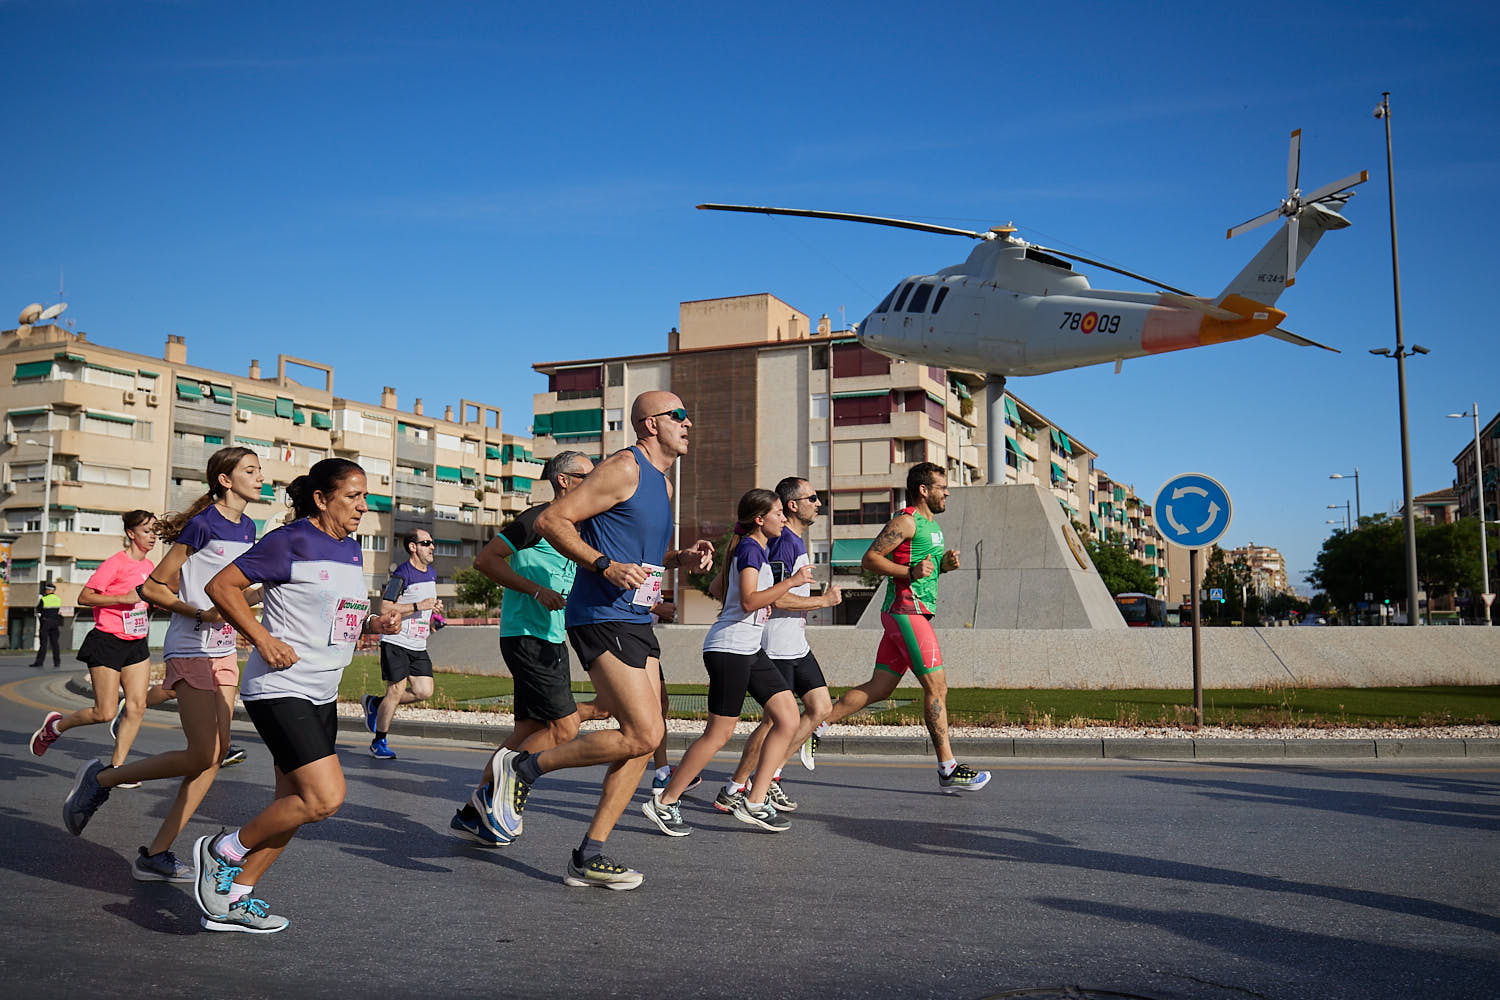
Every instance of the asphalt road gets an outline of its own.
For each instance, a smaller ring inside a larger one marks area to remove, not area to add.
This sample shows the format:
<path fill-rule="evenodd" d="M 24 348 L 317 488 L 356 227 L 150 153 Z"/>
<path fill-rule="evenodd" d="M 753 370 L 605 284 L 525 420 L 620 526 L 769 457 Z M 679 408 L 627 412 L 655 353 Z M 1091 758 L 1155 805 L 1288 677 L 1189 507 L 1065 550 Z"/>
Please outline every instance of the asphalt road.
<path fill-rule="evenodd" d="M 134 883 L 128 862 L 154 830 L 174 790 L 167 782 L 115 793 L 79 839 L 63 830 L 59 806 L 80 761 L 107 751 L 105 726 L 74 730 L 38 760 L 25 745 L 46 708 L 70 709 L 33 670 L 0 661 L 0 918 L 0 977 L 11 996 L 295 997 L 360 996 L 984 997 L 1014 990 L 1068 985 L 1145 997 L 1494 997 L 1500 966 L 1500 762 L 1462 759 L 1321 762 L 1004 760 L 987 790 L 964 799 L 939 795 L 932 766 L 909 759 L 823 758 L 814 774 L 791 768 L 786 787 L 803 804 L 785 835 L 761 834 L 711 810 L 704 795 L 684 813 L 698 830 L 686 839 L 663 838 L 633 809 L 610 840 L 610 853 L 647 874 L 642 888 L 626 894 L 564 888 L 560 874 L 592 808 L 600 770 L 548 775 L 530 798 L 525 836 L 507 849 L 485 851 L 450 836 L 446 823 L 485 760 L 480 745 L 392 738 L 399 761 L 374 762 L 357 736 L 340 743 L 350 794 L 336 817 L 303 831 L 257 889 L 292 926 L 269 938 L 201 932 L 190 886 Z M 269 758 L 250 728 L 235 724 L 251 760 L 222 774 L 182 841 L 245 821 L 269 799 Z M 137 743 L 138 753 L 179 748 L 182 734 L 153 715 Z"/>

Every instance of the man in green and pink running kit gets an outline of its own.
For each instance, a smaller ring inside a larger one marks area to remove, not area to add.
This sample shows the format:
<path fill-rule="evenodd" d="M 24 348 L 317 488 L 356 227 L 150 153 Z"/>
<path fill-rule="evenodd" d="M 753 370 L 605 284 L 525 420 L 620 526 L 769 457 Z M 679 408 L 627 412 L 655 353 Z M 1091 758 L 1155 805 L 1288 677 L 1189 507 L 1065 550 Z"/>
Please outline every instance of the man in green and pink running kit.
<path fill-rule="evenodd" d="M 943 468 L 927 461 L 911 467 L 906 482 L 907 507 L 890 520 L 862 558 L 863 569 L 888 577 L 881 618 L 885 632 L 876 653 L 876 663 L 871 680 L 846 692 L 834 706 L 826 722 L 833 724 L 874 702 L 888 698 L 908 670 L 916 677 L 924 692 L 924 719 L 938 759 L 940 787 L 946 792 L 973 791 L 984 787 L 990 780 L 989 771 L 976 771 L 955 761 L 949 740 L 946 705 L 947 687 L 940 650 L 930 620 L 935 611 L 939 573 L 959 568 L 958 551 L 943 548 L 943 533 L 933 518 L 944 511 L 949 490 Z"/>

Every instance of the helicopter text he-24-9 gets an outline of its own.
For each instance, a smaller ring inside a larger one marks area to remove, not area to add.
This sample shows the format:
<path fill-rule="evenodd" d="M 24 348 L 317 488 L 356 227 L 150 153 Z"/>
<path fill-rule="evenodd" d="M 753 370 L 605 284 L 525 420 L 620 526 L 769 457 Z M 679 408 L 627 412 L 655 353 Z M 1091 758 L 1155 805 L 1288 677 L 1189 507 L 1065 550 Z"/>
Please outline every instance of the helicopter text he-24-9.
<path fill-rule="evenodd" d="M 997 226 L 983 233 L 910 221 L 823 211 L 704 203 L 697 208 L 845 220 L 979 239 L 964 263 L 902 280 L 857 327 L 860 342 L 884 354 L 911 361 L 1002 376 L 1039 374 L 1145 356 L 1266 334 L 1301 346 L 1327 347 L 1278 327 L 1286 314 L 1273 306 L 1324 232 L 1351 224 L 1338 212 L 1369 175 L 1363 171 L 1305 195 L 1297 188 L 1300 160 L 1300 129 L 1291 133 L 1286 197 L 1277 208 L 1228 231 L 1229 237 L 1284 216 L 1283 226 L 1216 298 L 1199 297 L 1149 278 L 1074 254 L 1031 244 L 1014 236 L 1015 226 Z M 1158 287 L 1159 293 L 1097 290 L 1062 257 L 1114 271 Z"/>

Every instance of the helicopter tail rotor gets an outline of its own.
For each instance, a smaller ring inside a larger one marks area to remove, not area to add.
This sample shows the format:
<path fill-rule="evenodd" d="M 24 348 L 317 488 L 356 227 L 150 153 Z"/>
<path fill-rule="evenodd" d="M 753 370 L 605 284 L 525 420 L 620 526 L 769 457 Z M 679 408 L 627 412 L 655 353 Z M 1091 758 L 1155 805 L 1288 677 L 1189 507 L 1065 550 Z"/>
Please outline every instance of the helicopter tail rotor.
<path fill-rule="evenodd" d="M 1284 288 L 1294 285 L 1299 246 L 1300 225 L 1304 210 L 1323 208 L 1325 203 L 1337 201 L 1332 207 L 1335 212 L 1349 197 L 1343 193 L 1368 179 L 1368 171 L 1360 172 L 1306 194 L 1299 189 L 1301 129 L 1295 129 L 1290 136 L 1287 172 L 1287 195 L 1278 207 L 1227 230 L 1227 240 L 1280 217 L 1286 217 Z"/>

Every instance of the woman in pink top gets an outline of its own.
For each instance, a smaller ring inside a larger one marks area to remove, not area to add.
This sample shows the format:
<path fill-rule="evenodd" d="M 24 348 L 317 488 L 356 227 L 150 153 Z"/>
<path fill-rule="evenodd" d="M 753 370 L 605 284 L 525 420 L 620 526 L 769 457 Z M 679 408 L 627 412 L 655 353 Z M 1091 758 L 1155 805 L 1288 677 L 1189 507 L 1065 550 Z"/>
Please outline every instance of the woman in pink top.
<path fill-rule="evenodd" d="M 106 560 L 90 577 L 78 598 L 78 604 L 94 608 L 95 625 L 78 649 L 77 658 L 88 667 L 94 691 L 95 704 L 66 716 L 56 711 L 48 713 L 31 740 L 31 753 L 40 757 L 62 733 L 76 726 L 108 723 L 115 717 L 120 687 L 125 689 L 126 709 L 119 722 L 112 764 L 117 766 L 125 760 L 142 720 L 149 680 L 149 607 L 137 590 L 155 567 L 147 555 L 156 543 L 154 514 L 136 509 L 123 515 L 126 549 Z"/>

